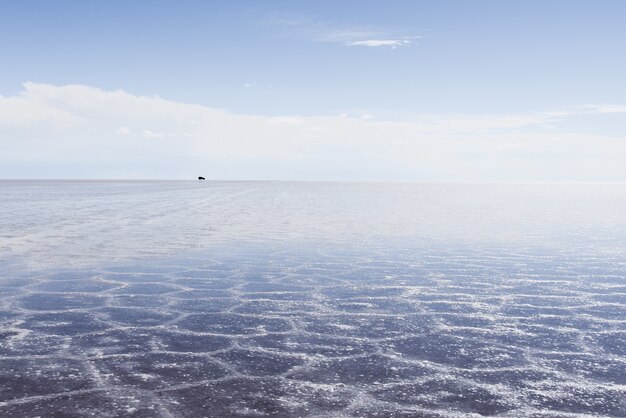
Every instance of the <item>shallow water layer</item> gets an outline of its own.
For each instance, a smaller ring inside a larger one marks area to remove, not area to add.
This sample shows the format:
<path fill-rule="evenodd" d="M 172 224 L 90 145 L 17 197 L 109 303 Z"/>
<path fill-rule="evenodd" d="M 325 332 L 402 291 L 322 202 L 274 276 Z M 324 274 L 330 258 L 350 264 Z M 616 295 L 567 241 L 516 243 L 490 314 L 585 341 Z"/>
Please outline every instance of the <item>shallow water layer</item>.
<path fill-rule="evenodd" d="M 0 295 L 0 416 L 219 416 L 489 416 L 626 416 L 626 259 L 622 220 L 617 214 L 624 199 L 624 185 L 381 185 L 253 183 L 9 183 L 2 184 L 8 197 L 0 207 L 14 222 L 4 217 Z"/>

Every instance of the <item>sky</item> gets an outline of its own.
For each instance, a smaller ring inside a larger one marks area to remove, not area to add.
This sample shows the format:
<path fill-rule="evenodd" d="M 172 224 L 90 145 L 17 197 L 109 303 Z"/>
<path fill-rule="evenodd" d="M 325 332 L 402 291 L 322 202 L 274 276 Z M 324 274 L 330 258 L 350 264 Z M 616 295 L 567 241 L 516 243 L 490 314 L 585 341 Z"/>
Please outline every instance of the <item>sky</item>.
<path fill-rule="evenodd" d="M 626 181 L 626 24 L 626 2 L 618 0 L 454 1 L 439 0 L 333 1 L 183 1 L 148 0 L 0 1 L 0 178 L 191 179 L 201 175 L 211 179 L 258 180 L 453 181 Z"/>

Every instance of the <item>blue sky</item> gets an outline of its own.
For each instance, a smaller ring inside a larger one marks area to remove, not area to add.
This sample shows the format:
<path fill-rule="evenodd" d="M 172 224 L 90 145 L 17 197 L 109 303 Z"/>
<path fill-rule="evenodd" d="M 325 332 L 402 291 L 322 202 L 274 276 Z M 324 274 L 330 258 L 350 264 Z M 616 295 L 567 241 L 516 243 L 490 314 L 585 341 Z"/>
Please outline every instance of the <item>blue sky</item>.
<path fill-rule="evenodd" d="M 626 71 L 626 1 L 186 1 L 23 1 L 0 1 L 0 92 L 5 124 L 0 126 L 0 144 L 5 150 L 0 177 L 22 177 L 34 171 L 43 177 L 164 177 L 183 178 L 200 169 L 217 178 L 439 180 L 626 180 L 626 173 L 618 165 L 625 141 Z M 258 127 L 240 133 L 225 125 L 214 133 L 238 146 L 224 147 L 200 143 L 212 136 L 213 117 L 194 115 L 205 128 L 194 133 L 179 124 L 181 118 L 192 124 L 186 109 L 168 110 L 177 117 L 158 131 L 150 125 L 163 119 L 162 112 L 132 120 L 110 115 L 104 95 L 122 91 L 129 102 L 144 97 L 222 112 L 229 117 L 265 118 L 261 125 L 284 126 L 285 117 L 307 126 L 305 130 L 267 132 L 263 144 L 251 138 Z M 79 110 L 58 109 L 58 103 L 76 104 L 77 100 L 90 100 L 90 114 L 59 131 L 56 116 Z M 15 109 L 41 105 L 45 90 L 46 112 L 42 119 L 27 118 L 17 127 Z M 124 150 L 124 159 L 102 151 L 97 162 L 88 149 L 109 149 Z M 450 166 L 446 171 L 423 164 L 425 158 Z M 378 159 L 386 142 L 401 147 Z M 285 148 L 279 137 L 288 135 L 290 139 L 288 155 L 279 155 Z M 377 134 L 360 144 L 358 137 L 367 130 Z M 157 154 L 147 160 L 139 150 L 144 146 Z M 544 141 L 557 136 L 564 151 Z M 47 152 L 28 155 L 35 143 Z M 326 138 L 305 133 L 332 131 Z M 85 91 L 63 89 L 68 85 L 84 87 Z M 412 161 L 406 157 L 407 153 L 422 156 Z M 135 134 L 144 138 L 130 145 Z M 166 143 L 140 142 L 152 138 Z M 52 152 L 59 144 L 64 153 Z M 129 157 L 132 148 L 138 158 Z"/>

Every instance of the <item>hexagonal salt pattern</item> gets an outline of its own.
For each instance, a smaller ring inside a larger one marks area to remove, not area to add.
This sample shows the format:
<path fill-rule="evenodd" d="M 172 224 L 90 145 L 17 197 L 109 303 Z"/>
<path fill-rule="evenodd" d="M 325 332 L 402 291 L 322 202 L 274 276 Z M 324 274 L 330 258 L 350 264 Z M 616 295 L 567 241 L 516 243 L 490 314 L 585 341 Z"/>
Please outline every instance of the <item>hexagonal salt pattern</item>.
<path fill-rule="evenodd" d="M 534 252 L 530 250 L 461 248 L 441 250 L 422 247 L 370 249 L 313 248 L 296 250 L 256 247 L 150 263 L 149 271 L 142 271 L 141 265 L 34 273 L 23 279 L 2 282 L 0 356 L 0 416 L 287 416 L 502 416 L 626 416 L 626 290 L 624 261 L 582 254 Z"/>

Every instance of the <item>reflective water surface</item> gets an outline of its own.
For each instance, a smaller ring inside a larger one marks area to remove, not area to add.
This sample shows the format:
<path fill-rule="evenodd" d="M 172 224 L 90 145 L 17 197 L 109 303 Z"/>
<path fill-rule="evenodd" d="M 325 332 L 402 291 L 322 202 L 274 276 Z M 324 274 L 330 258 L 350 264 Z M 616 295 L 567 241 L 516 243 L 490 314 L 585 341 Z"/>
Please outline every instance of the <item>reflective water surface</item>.
<path fill-rule="evenodd" d="M 255 416 L 344 416 L 389 417 L 506 416 L 515 417 L 626 416 L 626 223 L 621 215 L 626 207 L 626 186 L 618 184 L 504 185 L 418 184 L 119 182 L 0 182 L 0 416 L 134 416 L 138 417 Z"/>

